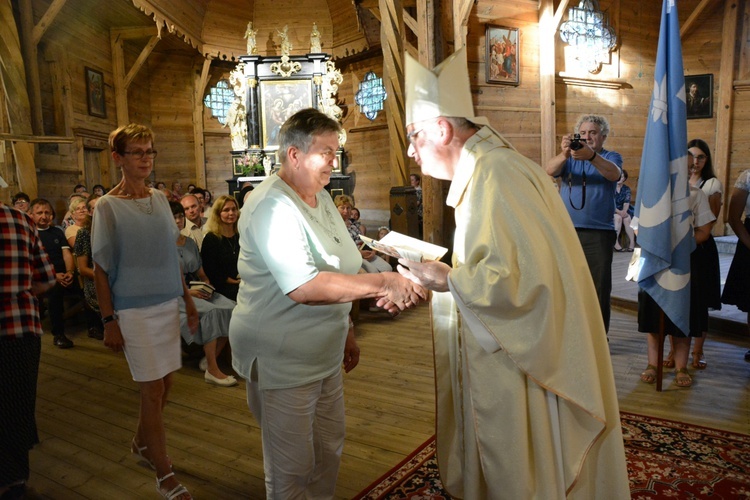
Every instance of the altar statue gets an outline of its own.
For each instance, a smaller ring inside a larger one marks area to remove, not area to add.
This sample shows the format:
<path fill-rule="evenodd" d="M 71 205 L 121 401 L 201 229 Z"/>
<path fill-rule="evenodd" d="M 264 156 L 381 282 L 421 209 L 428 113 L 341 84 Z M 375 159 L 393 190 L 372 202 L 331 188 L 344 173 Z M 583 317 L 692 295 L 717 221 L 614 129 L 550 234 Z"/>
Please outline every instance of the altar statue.
<path fill-rule="evenodd" d="M 288 25 L 285 25 L 281 31 L 277 30 L 277 32 L 281 39 L 281 56 L 289 56 L 292 49 L 292 45 L 288 37 Z"/>
<path fill-rule="evenodd" d="M 248 132 L 247 123 L 247 112 L 245 104 L 246 92 L 247 89 L 244 77 L 244 63 L 240 63 L 230 74 L 229 82 L 233 87 L 235 98 L 228 110 L 224 127 L 229 126 L 230 130 L 230 138 L 233 151 L 244 151 L 247 147 L 247 136 Z"/>
<path fill-rule="evenodd" d="M 247 26 L 246 31 L 244 37 L 247 41 L 246 50 L 248 55 L 253 55 L 258 54 L 258 51 L 256 43 L 256 37 L 258 30 L 253 30 L 252 26 L 252 22 L 249 22 Z"/>
<path fill-rule="evenodd" d="M 320 53 L 322 52 L 321 48 L 321 44 L 320 33 L 318 30 L 316 23 L 313 24 L 313 29 L 310 36 L 310 53 Z"/>

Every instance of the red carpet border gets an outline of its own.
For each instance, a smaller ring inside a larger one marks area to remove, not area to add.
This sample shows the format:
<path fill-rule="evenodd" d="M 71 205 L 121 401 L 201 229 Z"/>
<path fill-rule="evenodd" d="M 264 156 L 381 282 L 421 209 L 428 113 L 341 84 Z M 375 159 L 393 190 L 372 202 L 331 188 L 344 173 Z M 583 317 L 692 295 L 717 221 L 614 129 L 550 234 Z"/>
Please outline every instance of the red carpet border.
<path fill-rule="evenodd" d="M 750 436 L 673 421 L 629 413 L 621 412 L 621 417 L 632 500 L 669 499 L 708 499 L 713 500 L 750 499 Z M 449 499 L 440 482 L 435 455 L 435 444 L 433 436 L 398 465 L 359 494 L 354 500 L 409 499 Z"/>

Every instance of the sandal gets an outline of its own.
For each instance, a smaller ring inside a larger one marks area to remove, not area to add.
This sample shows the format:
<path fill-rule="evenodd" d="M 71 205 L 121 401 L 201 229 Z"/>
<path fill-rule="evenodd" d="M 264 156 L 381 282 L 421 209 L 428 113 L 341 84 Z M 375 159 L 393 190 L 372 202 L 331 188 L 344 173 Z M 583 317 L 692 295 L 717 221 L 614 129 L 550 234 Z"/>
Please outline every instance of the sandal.
<path fill-rule="evenodd" d="M 640 378 L 642 382 L 649 384 L 655 383 L 656 379 L 657 371 L 654 365 L 649 364 L 643 372 L 641 373 Z"/>
<path fill-rule="evenodd" d="M 675 384 L 679 387 L 687 388 L 692 385 L 693 381 L 687 369 L 688 368 L 683 368 L 676 371 Z"/>
<path fill-rule="evenodd" d="M 674 355 L 674 351 L 672 350 L 671 349 L 666 359 L 663 360 L 663 367 L 670 368 L 674 368 L 675 366 Z"/>
<path fill-rule="evenodd" d="M 691 354 L 693 355 L 692 367 L 696 369 L 702 370 L 707 368 L 707 363 L 705 360 L 703 351 L 695 351 Z"/>
<path fill-rule="evenodd" d="M 131 445 L 131 453 L 136 456 L 142 461 L 146 463 L 152 470 L 156 470 L 155 466 L 151 459 L 150 459 L 143 454 L 148 449 L 147 446 L 139 447 L 134 436 Z M 167 456 L 167 461 L 171 469 L 172 465 L 171 460 Z"/>
<path fill-rule="evenodd" d="M 178 483 L 176 487 L 169 491 L 165 493 L 161 488 L 161 483 L 169 478 L 174 476 L 174 472 L 171 472 L 161 478 L 156 478 L 156 487 L 157 491 L 161 496 L 167 500 L 173 500 L 178 497 L 184 494 L 188 494 L 192 500 L 192 497 L 187 489 L 183 485 Z"/>

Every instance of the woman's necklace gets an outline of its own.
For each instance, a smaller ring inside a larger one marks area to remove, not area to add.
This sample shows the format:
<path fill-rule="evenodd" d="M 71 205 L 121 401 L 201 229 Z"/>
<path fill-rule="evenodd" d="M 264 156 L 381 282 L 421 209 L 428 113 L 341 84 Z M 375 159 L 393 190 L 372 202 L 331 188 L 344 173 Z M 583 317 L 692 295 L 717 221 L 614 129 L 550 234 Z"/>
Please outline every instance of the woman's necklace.
<path fill-rule="evenodd" d="M 150 216 L 153 212 L 152 196 L 150 192 L 148 193 L 147 198 L 147 202 L 142 202 L 135 198 L 132 194 L 128 193 L 123 190 L 123 195 L 128 199 L 132 200 L 136 205 L 140 211 Z"/>
<path fill-rule="evenodd" d="M 234 235 L 230 237 L 224 236 L 224 239 L 228 242 L 231 249 L 232 253 L 235 257 L 238 255 L 238 242 L 235 241 L 236 237 L 238 240 L 238 235 L 234 234 L 236 235 Z"/>

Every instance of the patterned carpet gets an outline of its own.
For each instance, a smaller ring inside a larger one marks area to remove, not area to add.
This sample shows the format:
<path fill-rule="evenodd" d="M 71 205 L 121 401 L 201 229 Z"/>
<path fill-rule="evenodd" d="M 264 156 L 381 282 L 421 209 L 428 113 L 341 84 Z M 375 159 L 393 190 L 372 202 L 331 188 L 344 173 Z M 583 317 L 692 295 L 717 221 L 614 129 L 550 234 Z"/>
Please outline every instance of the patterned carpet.
<path fill-rule="evenodd" d="M 636 500 L 657 499 L 750 499 L 750 436 L 623 412 L 621 416 L 632 498 Z M 442 487 L 437 470 L 434 438 L 431 438 L 397 466 L 358 495 L 354 500 L 397 499 L 450 499 Z"/>

